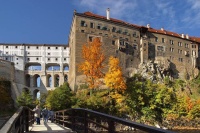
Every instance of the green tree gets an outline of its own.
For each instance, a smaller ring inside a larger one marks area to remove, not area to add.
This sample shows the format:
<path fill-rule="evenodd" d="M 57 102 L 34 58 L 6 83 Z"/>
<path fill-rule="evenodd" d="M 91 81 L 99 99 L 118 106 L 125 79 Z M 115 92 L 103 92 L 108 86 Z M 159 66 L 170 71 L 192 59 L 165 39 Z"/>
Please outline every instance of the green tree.
<path fill-rule="evenodd" d="M 22 94 L 18 97 L 17 98 L 17 102 L 18 106 L 26 106 L 32 108 L 35 106 L 34 101 L 31 94 L 29 90 L 22 91 Z"/>
<path fill-rule="evenodd" d="M 73 93 L 70 89 L 69 85 L 68 83 L 64 83 L 64 84 L 59 87 L 58 87 L 54 90 L 48 92 L 48 96 L 47 96 L 45 105 L 49 108 L 53 109 L 54 110 L 59 110 L 69 108 L 73 105 L 73 103 L 72 99 L 74 94 Z"/>
<path fill-rule="evenodd" d="M 157 121 L 162 122 L 163 119 L 166 115 L 171 109 L 176 101 L 176 95 L 172 88 L 168 88 L 163 84 L 155 84 L 148 80 L 144 79 L 139 75 L 137 75 L 132 78 L 127 80 L 127 92 L 126 90 L 127 98 L 127 104 L 129 107 L 130 113 L 132 113 L 132 116 L 136 118 L 141 118 L 141 120 L 152 122 Z"/>

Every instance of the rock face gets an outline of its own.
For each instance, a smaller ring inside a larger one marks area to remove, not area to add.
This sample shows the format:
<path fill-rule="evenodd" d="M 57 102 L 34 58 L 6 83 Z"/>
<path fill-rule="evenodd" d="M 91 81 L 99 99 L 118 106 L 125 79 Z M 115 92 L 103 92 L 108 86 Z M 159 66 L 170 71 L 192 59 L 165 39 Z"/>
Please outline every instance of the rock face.
<path fill-rule="evenodd" d="M 141 74 L 143 78 L 149 79 L 153 81 L 162 81 L 167 75 L 171 80 L 173 77 L 173 71 L 171 67 L 171 63 L 170 61 L 166 59 L 166 60 L 159 62 L 161 61 L 153 61 L 151 60 L 146 63 L 142 63 L 139 65 L 139 69 L 138 69 L 137 73 Z"/>

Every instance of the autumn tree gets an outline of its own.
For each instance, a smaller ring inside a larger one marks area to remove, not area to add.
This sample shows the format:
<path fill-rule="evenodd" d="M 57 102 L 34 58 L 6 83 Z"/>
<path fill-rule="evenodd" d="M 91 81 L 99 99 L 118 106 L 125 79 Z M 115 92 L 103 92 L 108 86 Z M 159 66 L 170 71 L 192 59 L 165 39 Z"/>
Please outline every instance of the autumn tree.
<path fill-rule="evenodd" d="M 101 70 L 103 67 L 103 62 L 105 59 L 105 57 L 102 51 L 102 47 L 101 49 L 102 44 L 99 38 L 94 38 L 92 42 L 88 42 L 87 44 L 83 45 L 82 50 L 82 57 L 84 60 L 85 61 L 78 65 L 80 73 L 81 72 L 83 72 L 84 75 L 86 75 L 87 79 L 86 79 L 89 85 L 90 90 L 91 89 L 95 89 L 94 88 L 98 87 L 99 83 L 99 79 L 103 77 L 103 74 Z"/>
<path fill-rule="evenodd" d="M 112 55 L 109 59 L 109 69 L 104 78 L 106 85 L 107 86 L 111 88 L 109 89 L 117 89 L 118 91 L 122 91 L 126 89 L 126 84 L 124 79 L 122 73 L 121 69 L 119 65 L 119 60 L 118 58 L 114 58 Z"/>

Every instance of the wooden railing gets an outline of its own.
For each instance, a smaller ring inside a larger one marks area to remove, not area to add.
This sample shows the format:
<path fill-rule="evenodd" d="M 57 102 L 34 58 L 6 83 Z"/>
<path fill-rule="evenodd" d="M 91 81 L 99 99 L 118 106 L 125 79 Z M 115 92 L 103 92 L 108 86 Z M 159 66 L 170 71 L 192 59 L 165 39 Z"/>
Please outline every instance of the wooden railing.
<path fill-rule="evenodd" d="M 82 133 L 93 133 L 102 132 L 115 133 L 123 131 L 124 133 L 127 128 L 129 129 L 145 131 L 151 133 L 172 133 L 171 131 L 158 128 L 142 124 L 131 121 L 117 117 L 102 113 L 86 109 L 79 108 L 77 109 L 68 109 L 55 112 L 55 123 L 59 124 L 65 127 L 71 128 L 72 130 L 77 132 L 77 133 L 81 132 Z"/>
<path fill-rule="evenodd" d="M 0 133 L 23 133 L 29 131 L 29 126 L 31 126 L 34 122 L 35 121 L 34 118 L 34 112 L 30 109 L 27 107 L 20 107 L 16 112 L 5 124 L 2 128 L 1 127 Z"/>

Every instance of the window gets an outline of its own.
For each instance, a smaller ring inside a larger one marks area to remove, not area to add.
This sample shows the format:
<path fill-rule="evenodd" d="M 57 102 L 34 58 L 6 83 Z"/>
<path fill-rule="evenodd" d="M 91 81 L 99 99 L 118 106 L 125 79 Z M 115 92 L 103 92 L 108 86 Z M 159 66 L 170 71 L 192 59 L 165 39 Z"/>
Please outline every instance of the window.
<path fill-rule="evenodd" d="M 8 52 L 5 53 L 8 54 Z"/>
<path fill-rule="evenodd" d="M 18 58 L 15 59 L 18 60 Z"/>
<path fill-rule="evenodd" d="M 15 46 L 15 48 L 18 48 L 18 46 Z"/>
<path fill-rule="evenodd" d="M 182 42 L 178 42 L 178 46 L 182 47 L 180 46 L 182 46 Z"/>
<path fill-rule="evenodd" d="M 94 23 L 91 22 L 90 24 L 90 28 L 94 28 Z"/>
<path fill-rule="evenodd" d="M 165 38 L 162 38 L 162 43 L 165 43 Z"/>
<path fill-rule="evenodd" d="M 116 27 L 113 27 L 112 30 L 112 32 L 116 32 Z"/>
<path fill-rule="evenodd" d="M 64 61 L 66 61 L 66 58 L 64 58 Z"/>
<path fill-rule="evenodd" d="M 8 48 L 8 46 L 5 47 Z"/>
<path fill-rule="evenodd" d="M 5 59 L 6 60 L 8 60 L 7 56 Z"/>
<path fill-rule="evenodd" d="M 196 51 L 194 50 L 192 50 L 192 55 L 195 56 L 196 55 Z"/>
<path fill-rule="evenodd" d="M 101 24 L 98 24 L 97 29 L 101 29 Z"/>
<path fill-rule="evenodd" d="M 136 32 L 133 32 L 133 37 L 136 37 Z"/>
<path fill-rule="evenodd" d="M 58 49 L 58 47 L 55 47 L 55 49 Z"/>
<path fill-rule="evenodd" d="M 189 48 L 189 44 L 185 43 L 185 48 Z"/>
<path fill-rule="evenodd" d="M 26 47 L 29 49 L 30 47 L 31 46 Z"/>
<path fill-rule="evenodd" d="M 179 62 L 183 62 L 183 58 L 178 58 Z"/>
<path fill-rule="evenodd" d="M 30 58 L 27 58 L 27 61 L 30 61 Z"/>
<path fill-rule="evenodd" d="M 174 52 L 174 48 L 171 48 L 170 46 L 170 51 L 173 52 Z"/>
<path fill-rule="evenodd" d="M 50 47 L 47 48 L 50 49 Z"/>
<path fill-rule="evenodd" d="M 92 42 L 93 38 L 92 36 L 89 36 L 89 42 Z"/>
<path fill-rule="evenodd" d="M 172 40 L 170 40 L 170 44 L 172 44 L 173 46 L 174 42 L 173 40 Z"/>
<path fill-rule="evenodd" d="M 102 33 L 99 33 L 99 35 L 102 35 Z"/>
<path fill-rule="evenodd" d="M 108 37 L 108 34 L 105 34 L 106 37 Z"/>
<path fill-rule="evenodd" d="M 156 36 L 155 38 L 155 42 L 158 42 L 158 38 Z"/>
<path fill-rule="evenodd" d="M 50 53 L 47 54 L 50 55 Z"/>
<path fill-rule="evenodd" d="M 192 48 L 196 48 L 196 45 L 192 45 Z"/>
<path fill-rule="evenodd" d="M 39 49 L 38 45 L 36 48 L 37 49 Z"/>
<path fill-rule="evenodd" d="M 178 53 L 181 54 L 182 54 L 182 50 L 178 49 Z"/>
<path fill-rule="evenodd" d="M 81 30 L 82 33 L 84 33 L 84 30 Z"/>
<path fill-rule="evenodd" d="M 87 27 L 87 23 L 86 25 L 85 21 L 82 20 L 81 23 L 82 28 L 83 27 Z"/>
<path fill-rule="evenodd" d="M 39 58 L 36 58 L 36 60 L 39 60 Z"/>
<path fill-rule="evenodd" d="M 63 48 L 66 49 L 66 47 Z"/>
<path fill-rule="evenodd" d="M 48 58 L 48 61 L 50 61 L 50 58 Z"/>
<path fill-rule="evenodd" d="M 55 58 L 55 62 L 56 61 L 59 59 Z"/>

